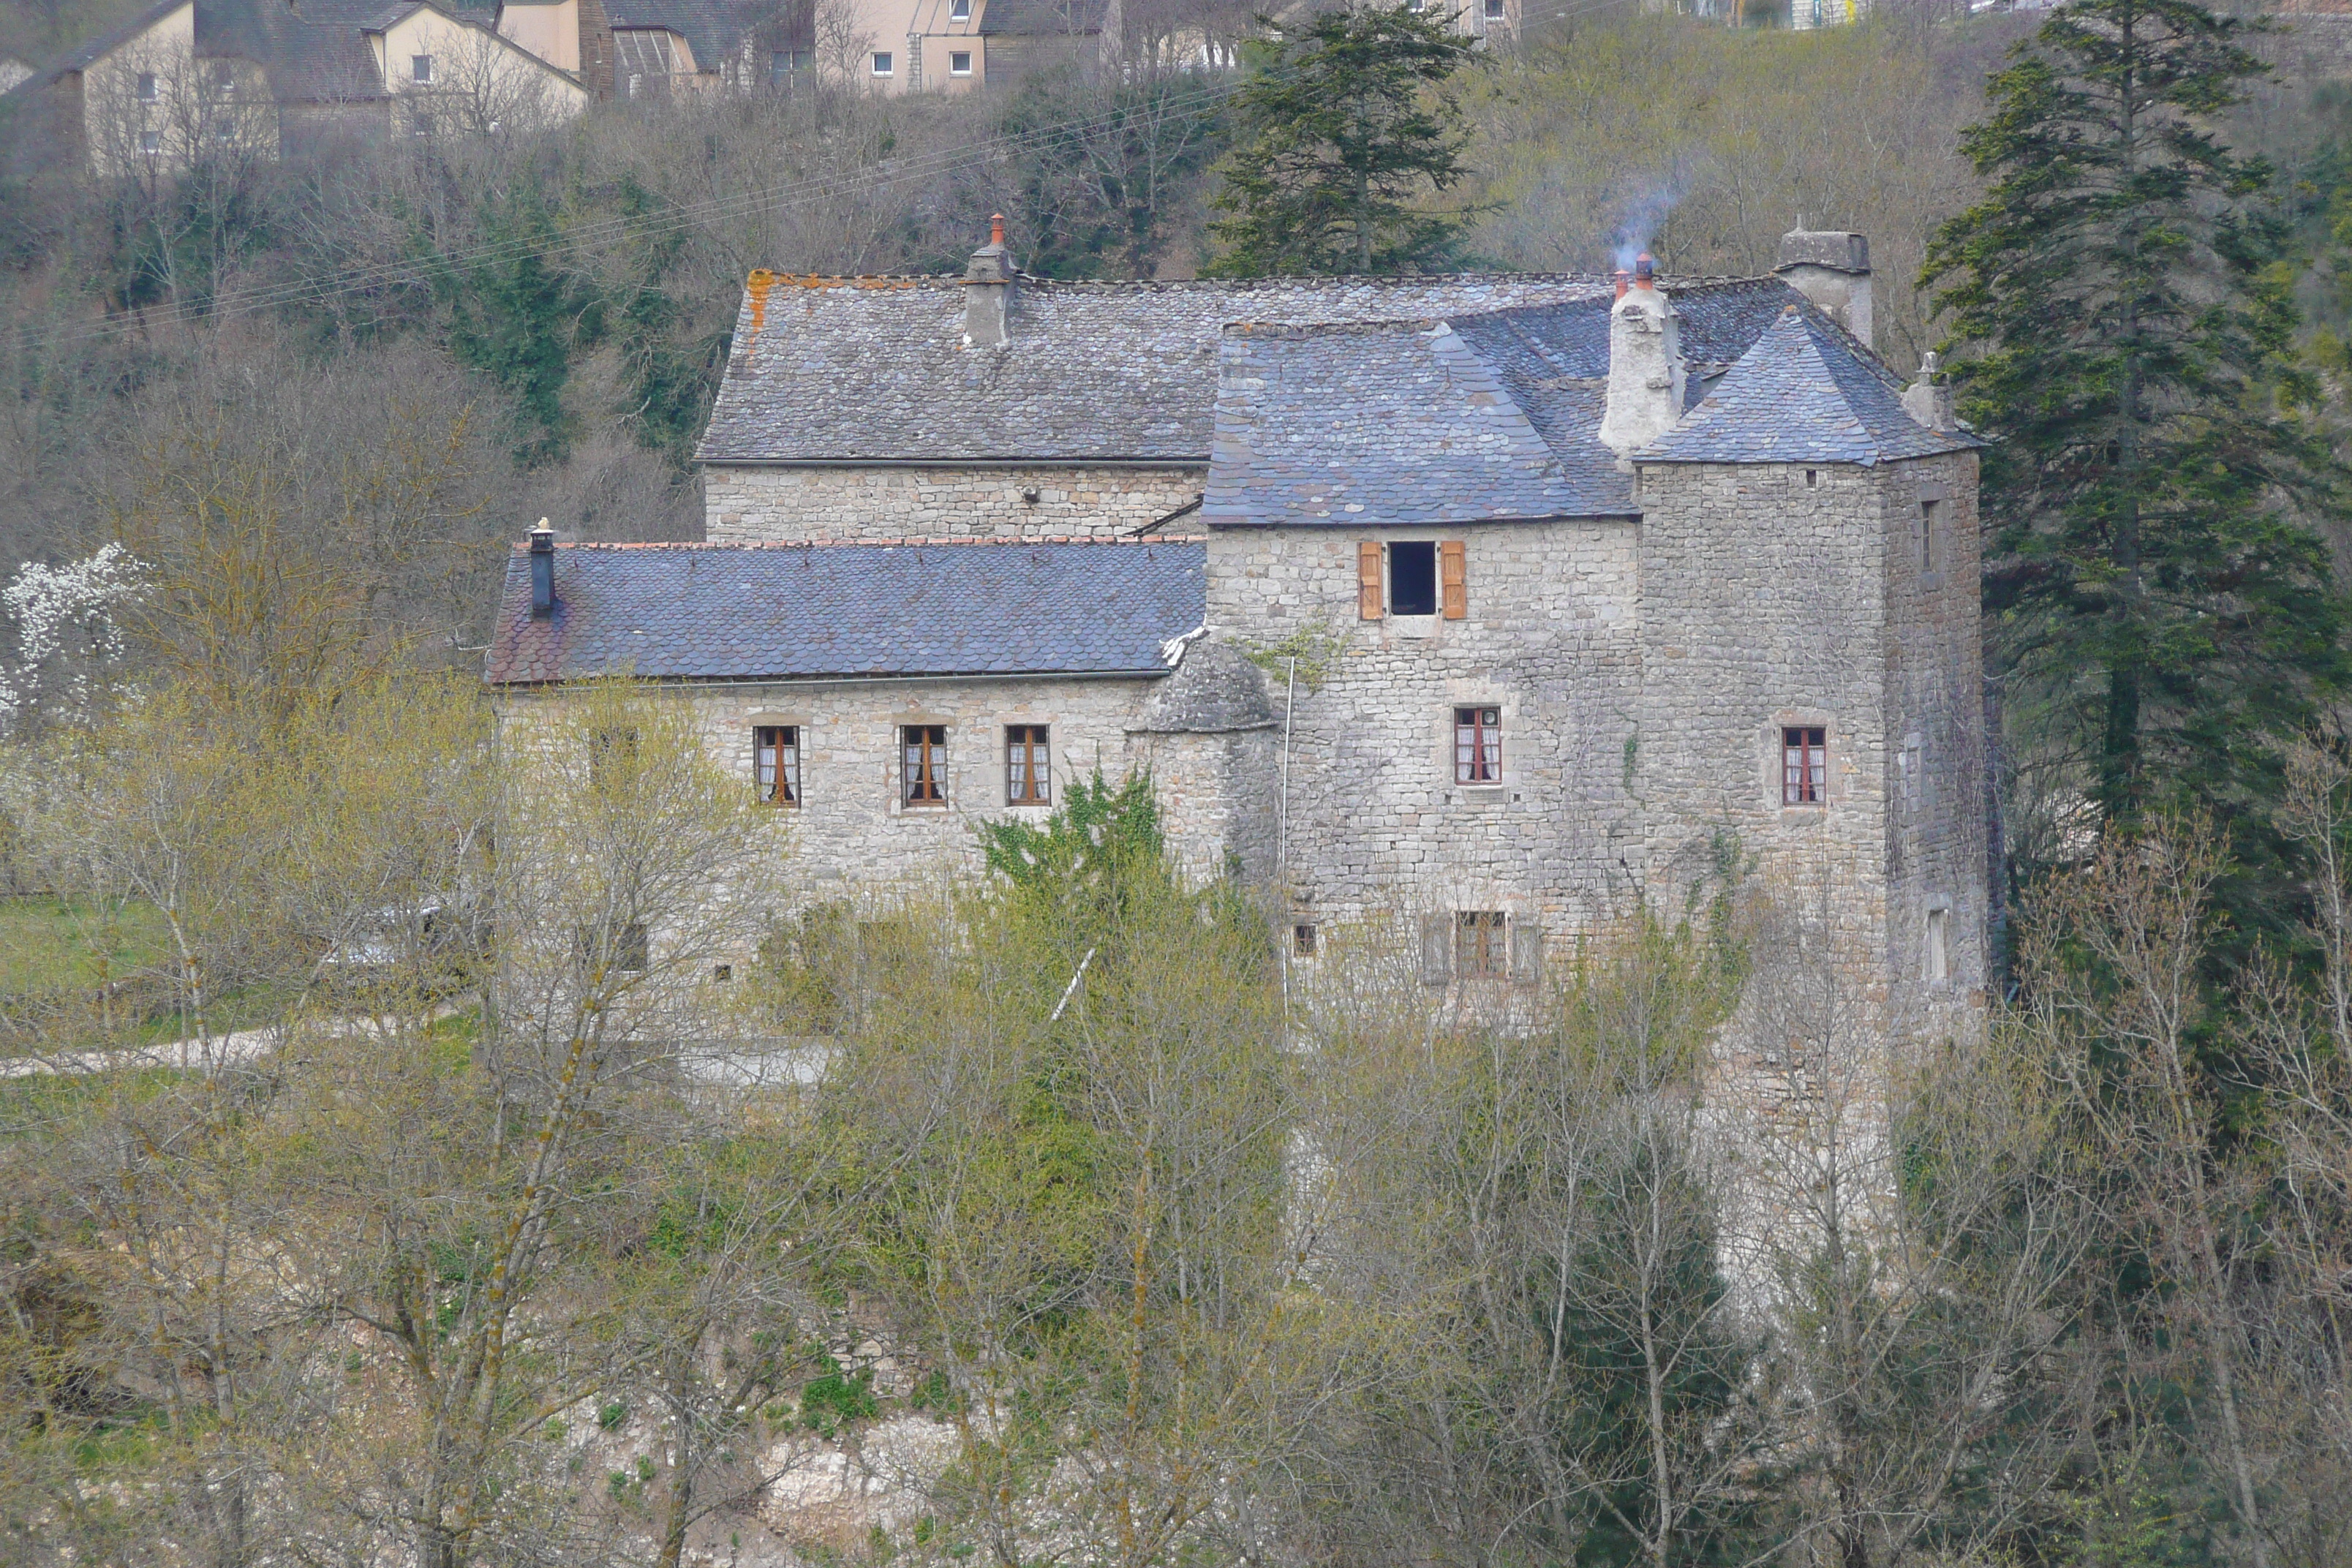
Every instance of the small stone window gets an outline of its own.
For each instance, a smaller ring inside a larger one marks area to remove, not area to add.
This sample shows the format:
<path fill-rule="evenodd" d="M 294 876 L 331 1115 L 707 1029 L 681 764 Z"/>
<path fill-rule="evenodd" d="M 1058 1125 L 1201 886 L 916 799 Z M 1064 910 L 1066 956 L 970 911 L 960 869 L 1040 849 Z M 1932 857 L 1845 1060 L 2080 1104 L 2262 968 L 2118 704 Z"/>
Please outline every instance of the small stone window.
<path fill-rule="evenodd" d="M 945 789 L 945 729 L 939 725 L 910 725 L 902 727 L 902 799 L 908 806 L 940 807 L 948 804 Z"/>
<path fill-rule="evenodd" d="M 1429 542 L 1400 542 L 1388 546 L 1389 610 L 1391 615 L 1423 616 L 1438 614 L 1437 544 Z"/>
<path fill-rule="evenodd" d="M 1817 488 L 1819 476 L 1818 470 L 1808 468 L 1803 471 L 1803 484 L 1805 488 Z"/>
<path fill-rule="evenodd" d="M 412 55 L 412 81 L 418 85 L 430 85 L 434 80 L 433 58 L 428 54 Z"/>
<path fill-rule="evenodd" d="M 1313 923 L 1296 923 L 1293 928 L 1294 954 L 1297 957 L 1310 960 L 1318 955 L 1319 937 L 1318 928 Z"/>
<path fill-rule="evenodd" d="M 1510 973 L 1506 915 L 1503 911 L 1459 911 L 1455 916 L 1454 974 L 1462 979 L 1502 979 Z"/>
<path fill-rule="evenodd" d="M 1015 725 L 1006 727 L 1007 802 L 1012 805 L 1047 805 L 1050 801 L 1049 726 L 1043 725 Z"/>
<path fill-rule="evenodd" d="M 894 74 L 894 58 L 892 53 L 887 51 L 877 51 L 873 53 L 871 69 L 873 77 L 888 78 Z"/>
<path fill-rule="evenodd" d="M 1498 707 L 1461 707 L 1454 710 L 1454 779 L 1460 784 L 1500 784 L 1501 726 Z"/>
<path fill-rule="evenodd" d="M 757 797 L 762 802 L 781 806 L 796 807 L 803 802 L 798 725 L 756 726 L 753 732 Z"/>
<path fill-rule="evenodd" d="M 159 101 L 160 91 L 158 77 L 155 72 L 139 72 L 135 79 L 134 93 L 137 102 L 152 103 Z"/>
<path fill-rule="evenodd" d="M 1825 801 L 1827 771 L 1824 727 L 1791 726 L 1782 730 L 1783 772 L 1783 805 L 1820 805 Z"/>
<path fill-rule="evenodd" d="M 1949 980 L 1948 944 L 1949 909 L 1937 908 L 1927 910 L 1926 923 L 1925 978 L 1931 984 L 1944 984 Z"/>
<path fill-rule="evenodd" d="M 590 784 L 593 790 L 607 790 L 625 782 L 634 772 L 639 751 L 639 733 L 634 727 L 596 731 L 590 736 Z"/>
<path fill-rule="evenodd" d="M 575 938 L 576 954 L 581 969 L 592 975 L 602 966 L 626 973 L 642 973 L 649 967 L 649 944 L 646 926 L 642 922 L 630 922 L 606 931 L 593 927 L 581 929 Z"/>
<path fill-rule="evenodd" d="M 1924 574 L 1939 570 L 1939 549 L 1938 535 L 1942 523 L 1943 501 L 1936 500 L 1927 500 L 1920 502 L 1920 569 Z"/>
<path fill-rule="evenodd" d="M 950 55 L 950 68 L 951 76 L 969 76 L 972 74 L 971 55 L 969 51 L 951 51 Z"/>

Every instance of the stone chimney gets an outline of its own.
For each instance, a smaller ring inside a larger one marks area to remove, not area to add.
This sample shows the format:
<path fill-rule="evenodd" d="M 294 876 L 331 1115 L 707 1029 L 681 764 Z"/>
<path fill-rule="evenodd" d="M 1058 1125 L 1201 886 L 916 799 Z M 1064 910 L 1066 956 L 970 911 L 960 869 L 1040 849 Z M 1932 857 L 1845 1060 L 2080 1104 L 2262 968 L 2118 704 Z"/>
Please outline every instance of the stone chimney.
<path fill-rule="evenodd" d="M 554 532 L 548 519 L 542 518 L 528 536 L 531 592 L 531 619 L 551 619 L 554 609 L 553 555 Z"/>
<path fill-rule="evenodd" d="M 967 289 L 965 343 L 970 347 L 1003 347 L 1008 341 L 1008 314 L 1018 269 L 1005 244 L 1003 216 L 997 214 L 992 216 L 992 240 L 971 257 L 964 280 Z"/>
<path fill-rule="evenodd" d="M 1783 235 L 1774 272 L 1867 347 L 1873 345 L 1872 288 L 1868 242 L 1864 235 L 1840 231 L 1807 231 L 1801 227 Z"/>
<path fill-rule="evenodd" d="M 1933 350 L 1924 355 L 1917 380 L 1905 390 L 1902 400 L 1906 411 L 1922 426 L 1940 431 L 1950 431 L 1957 427 L 1952 392 L 1948 384 L 1940 380 L 1939 357 Z"/>
<path fill-rule="evenodd" d="M 1610 363 L 1604 416 L 1599 430 L 1600 439 L 1622 458 L 1657 438 L 1681 419 L 1685 393 L 1685 367 L 1679 352 L 1676 314 L 1665 295 L 1654 286 L 1654 261 L 1645 253 L 1638 258 L 1630 288 L 1620 274 L 1620 291 L 1610 314 Z"/>

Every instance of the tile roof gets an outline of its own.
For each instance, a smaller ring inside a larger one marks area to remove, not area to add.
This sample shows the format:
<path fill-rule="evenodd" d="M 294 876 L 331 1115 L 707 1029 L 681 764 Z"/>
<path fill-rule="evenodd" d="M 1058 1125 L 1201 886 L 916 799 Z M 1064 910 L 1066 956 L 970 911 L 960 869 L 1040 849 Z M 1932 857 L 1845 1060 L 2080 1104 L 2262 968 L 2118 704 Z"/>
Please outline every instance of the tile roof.
<path fill-rule="evenodd" d="M 1497 274 L 1424 278 L 1311 279 L 1179 282 L 1066 283 L 1024 279 L 1016 286 L 1004 349 L 964 348 L 964 288 L 957 279 L 782 279 L 745 291 L 730 363 L 698 454 L 708 463 L 748 463 L 1127 459 L 1202 464 L 1211 450 L 1221 327 L 1234 321 L 1288 323 L 1405 320 L 1604 295 L 1608 284 L 1594 277 Z"/>
<path fill-rule="evenodd" d="M 520 547 L 510 560 L 485 676 L 489 684 L 528 684 L 628 671 L 648 679 L 725 679 L 963 675 L 1164 674 L 1170 666 L 1165 646 L 1203 624 L 1205 547 L 1198 536 L 1097 542 L 917 541 L 826 544 L 572 544 L 555 547 L 556 612 L 546 621 L 530 618 L 529 554 Z"/>
<path fill-rule="evenodd" d="M 1913 419 L 1901 404 L 1902 387 L 1869 352 L 1811 307 L 1790 303 L 1676 427 L 1634 455 L 1637 462 L 1839 462 L 1863 464 L 1929 456 L 1983 445 L 1966 431 L 1937 431 Z"/>
<path fill-rule="evenodd" d="M 1306 326 L 1235 325 L 1224 332 L 1213 448 L 1202 516 L 1212 525 L 1425 525 L 1491 519 L 1530 519 L 1631 510 L 1627 482 L 1591 435 L 1599 419 L 1599 395 L 1582 393 L 1581 440 L 1566 443 L 1572 455 L 1588 448 L 1592 460 L 1567 465 L 1480 347 L 1445 321 Z M 1538 405 L 1548 418 L 1559 419 L 1573 393 L 1546 395 Z M 1553 307 L 1558 313 L 1601 314 L 1605 302 Z"/>

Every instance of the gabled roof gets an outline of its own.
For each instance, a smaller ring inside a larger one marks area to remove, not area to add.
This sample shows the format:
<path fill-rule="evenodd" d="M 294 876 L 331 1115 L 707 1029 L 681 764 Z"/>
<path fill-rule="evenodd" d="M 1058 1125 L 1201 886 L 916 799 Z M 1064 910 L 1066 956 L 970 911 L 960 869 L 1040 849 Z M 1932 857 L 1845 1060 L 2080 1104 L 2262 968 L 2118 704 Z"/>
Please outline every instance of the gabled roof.
<path fill-rule="evenodd" d="M 1631 512 L 1629 484 L 1591 435 L 1601 417 L 1599 390 L 1580 386 L 1531 399 L 1516 394 L 1475 336 L 1440 321 L 1301 326 L 1236 325 L 1224 331 L 1215 440 L 1202 516 L 1213 526 L 1416 525 Z M 1559 317 L 1601 317 L 1605 300 L 1547 308 Z M 1556 447 L 1530 415 L 1538 412 L 1568 437 Z M 1496 318 L 1471 317 L 1475 331 Z"/>
<path fill-rule="evenodd" d="M 1940 431 L 1920 424 L 1903 408 L 1900 385 L 1871 353 L 1815 309 L 1793 302 L 1784 307 L 1762 334 L 1674 429 L 1633 456 L 1641 462 L 1816 462 L 1874 465 L 1880 461 L 1926 457 L 1982 445 L 1966 431 Z"/>
<path fill-rule="evenodd" d="M 1164 675 L 1171 665 L 1167 645 L 1203 624 L 1205 547 L 1198 537 L 1096 542 L 919 541 L 807 545 L 645 544 L 556 546 L 554 615 L 543 621 L 530 618 L 528 552 L 512 555 L 485 674 L 490 684 L 531 684 L 625 671 L 647 679 L 736 679 L 989 675 Z"/>
<path fill-rule="evenodd" d="M 732 355 L 698 454 L 708 463 L 759 463 L 1150 460 L 1200 465 L 1211 452 L 1221 328 L 1238 320 L 1275 324 L 1409 320 L 1605 295 L 1602 279 L 1568 275 L 1469 275 L 1424 278 L 1313 279 L 1177 282 L 1062 283 L 1023 278 L 1014 287 L 1006 347 L 964 347 L 965 287 L 959 279 L 780 279 L 748 289 L 734 332 Z"/>
<path fill-rule="evenodd" d="M 191 4 L 193 0 L 163 0 L 117 26 L 84 42 L 48 68 L 19 80 L 0 97 L 33 94 L 74 72 L 84 70 L 162 20 Z"/>

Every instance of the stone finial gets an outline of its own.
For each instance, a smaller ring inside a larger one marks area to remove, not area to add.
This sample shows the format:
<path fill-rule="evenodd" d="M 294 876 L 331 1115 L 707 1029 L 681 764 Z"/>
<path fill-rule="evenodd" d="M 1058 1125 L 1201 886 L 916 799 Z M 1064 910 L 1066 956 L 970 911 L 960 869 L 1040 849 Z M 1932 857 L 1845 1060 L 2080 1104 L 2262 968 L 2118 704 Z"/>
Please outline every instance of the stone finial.
<path fill-rule="evenodd" d="M 1904 391 L 1902 401 L 1906 413 L 1923 426 L 1940 431 L 1948 431 L 1958 427 L 1949 384 L 1939 381 L 1940 364 L 1938 354 L 1930 350 L 1923 357 L 1918 378 Z"/>
<path fill-rule="evenodd" d="M 1775 273 L 1866 346 L 1873 345 L 1872 277 L 1867 237 L 1846 231 L 1813 231 L 1799 228 L 1782 236 Z"/>
<path fill-rule="evenodd" d="M 1654 264 L 1645 254 L 1637 263 L 1633 282 L 1612 304 L 1610 319 L 1610 363 L 1604 416 L 1599 430 L 1600 439 L 1622 458 L 1654 440 L 1680 420 L 1686 380 L 1678 344 L 1677 316 L 1664 293 L 1654 286 Z"/>
<path fill-rule="evenodd" d="M 967 289 L 965 342 L 971 347 L 1003 347 L 1009 339 L 1008 313 L 1018 269 L 1005 242 L 1003 215 L 992 215 L 992 241 L 974 252 L 969 260 L 964 279 Z"/>

